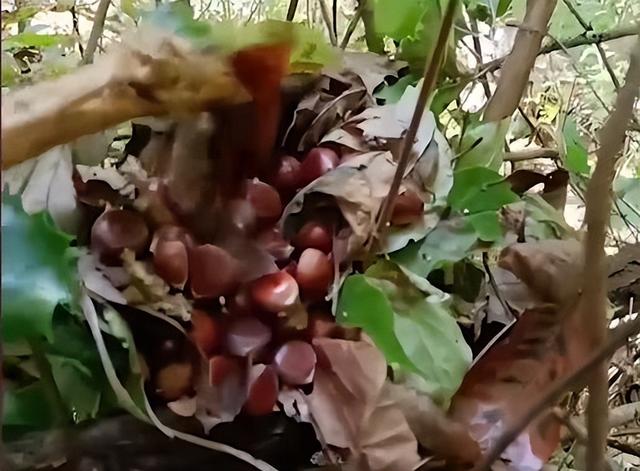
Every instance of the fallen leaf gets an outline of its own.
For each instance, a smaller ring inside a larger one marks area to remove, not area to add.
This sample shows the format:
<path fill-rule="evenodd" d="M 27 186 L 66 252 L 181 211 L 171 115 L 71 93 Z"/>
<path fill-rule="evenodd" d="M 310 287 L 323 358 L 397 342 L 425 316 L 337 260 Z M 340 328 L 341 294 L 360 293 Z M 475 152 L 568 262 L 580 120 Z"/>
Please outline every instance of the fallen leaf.
<path fill-rule="evenodd" d="M 446 404 L 457 389 L 471 361 L 471 352 L 454 318 L 449 311 L 449 300 L 445 297 L 433 294 L 427 297 L 417 289 L 409 278 L 391 262 L 381 261 L 371 267 L 363 274 L 352 275 L 345 280 L 336 314 L 338 322 L 352 326 L 361 327 L 383 353 L 388 363 L 418 377 L 414 383 L 440 404 Z"/>
<path fill-rule="evenodd" d="M 384 393 L 386 373 L 386 362 L 378 350 L 367 341 L 356 342 L 325 338 L 315 338 L 313 343 L 321 360 L 314 379 L 314 390 L 307 398 L 309 409 L 324 440 L 330 445 L 351 450 L 349 465 L 357 469 L 375 471 L 410 470 L 419 462 L 416 439 L 411 431 L 403 414 Z"/>
<path fill-rule="evenodd" d="M 95 255 L 90 253 L 85 252 L 80 254 L 78 258 L 78 274 L 80 279 L 88 290 L 93 294 L 100 296 L 106 300 L 120 304 L 127 304 L 127 300 L 120 291 L 116 289 L 104 272 L 105 267 L 101 264 Z"/>
<path fill-rule="evenodd" d="M 103 167 L 100 165 L 90 166 L 78 164 L 76 165 L 76 169 L 83 183 L 93 180 L 103 181 L 108 184 L 112 189 L 117 191 L 123 196 L 132 198 L 135 194 L 136 189 L 134 183 L 127 178 L 120 169 L 113 167 Z"/>
<path fill-rule="evenodd" d="M 561 341 L 561 318 L 556 307 L 549 306 L 525 311 L 509 333 L 496 343 L 478 360 L 467 374 L 452 401 L 450 417 L 466 428 L 483 452 L 491 448 L 510 424 L 529 408 L 553 381 L 565 374 L 567 365 L 562 356 L 563 349 Z M 539 470 L 555 450 L 560 441 L 560 423 L 547 415 L 534 421 L 503 453 L 502 458 L 510 463 L 510 470 Z M 458 462 L 469 463 L 469 457 L 461 454 L 450 459 L 452 463 Z"/>

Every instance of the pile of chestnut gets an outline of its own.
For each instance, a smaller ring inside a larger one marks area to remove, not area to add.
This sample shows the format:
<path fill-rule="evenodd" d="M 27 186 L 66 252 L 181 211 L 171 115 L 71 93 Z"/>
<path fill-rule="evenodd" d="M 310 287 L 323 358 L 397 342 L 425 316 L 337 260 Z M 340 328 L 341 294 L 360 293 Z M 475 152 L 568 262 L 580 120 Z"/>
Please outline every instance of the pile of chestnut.
<path fill-rule="evenodd" d="M 100 215 L 91 229 L 91 248 L 106 265 L 118 265 L 123 250 L 130 249 L 139 258 L 151 257 L 156 274 L 175 290 L 181 291 L 195 303 L 189 330 L 192 341 L 209 365 L 209 381 L 211 385 L 221 385 L 229 375 L 245 372 L 248 379 L 244 412 L 255 415 L 267 414 L 273 410 L 281 386 L 301 387 L 312 383 L 318 359 L 311 342 L 314 337 L 358 339 L 359 331 L 336 325 L 325 298 L 334 279 L 334 262 L 332 258 L 334 227 L 322 220 L 307 220 L 288 242 L 276 227 L 285 205 L 301 188 L 340 165 L 340 156 L 330 148 L 318 147 L 309 151 L 301 161 L 290 155 L 281 156 L 276 173 L 265 183 L 256 179 L 246 181 L 242 197 L 228 202 L 229 219 L 276 260 L 279 270 L 243 283 L 240 261 L 222 247 L 197 241 L 187 228 L 174 225 L 164 225 L 151 233 L 143 215 L 131 209 L 110 209 Z M 153 378 L 156 390 L 165 400 L 175 400 L 193 390 L 195 374 L 191 365 L 177 362 L 162 369 Z M 422 216 L 423 203 L 418 195 L 407 192 L 398 198 L 392 217 L 392 224 L 408 224 Z"/>

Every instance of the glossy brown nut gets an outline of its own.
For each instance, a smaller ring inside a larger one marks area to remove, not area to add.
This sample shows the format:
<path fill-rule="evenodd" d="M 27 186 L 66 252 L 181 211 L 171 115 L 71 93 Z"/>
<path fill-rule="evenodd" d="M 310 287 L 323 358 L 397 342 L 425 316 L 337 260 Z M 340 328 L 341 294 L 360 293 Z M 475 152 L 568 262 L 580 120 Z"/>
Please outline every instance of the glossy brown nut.
<path fill-rule="evenodd" d="M 189 269 L 191 289 L 194 298 L 215 298 L 232 292 L 239 283 L 240 275 L 240 270 L 238 261 L 225 250 L 217 246 L 210 244 L 206 244 L 197 247 L 190 251 L 189 256 Z"/>
<path fill-rule="evenodd" d="M 318 299 L 326 294 L 329 286 L 333 279 L 334 274 L 333 265 L 328 256 L 318 249 L 308 248 L 303 251 L 297 263 L 296 280 L 304 297 L 314 299 Z"/>
<path fill-rule="evenodd" d="M 237 358 L 224 355 L 217 355 L 210 358 L 209 363 L 209 383 L 214 386 L 217 386 L 221 384 L 228 378 L 233 375 L 240 374 L 242 368 Z"/>
<path fill-rule="evenodd" d="M 221 321 L 204 311 L 198 309 L 194 309 L 191 314 L 191 337 L 198 348 L 205 357 L 210 357 L 221 350 L 224 340 L 224 330 Z"/>
<path fill-rule="evenodd" d="M 339 163 L 339 158 L 336 152 L 331 149 L 322 147 L 317 147 L 310 150 L 302 162 L 300 170 L 300 182 L 301 186 L 305 186 L 312 182 L 323 175 L 337 167 Z"/>
<path fill-rule="evenodd" d="M 274 363 L 279 376 L 284 382 L 293 386 L 303 385 L 312 382 L 315 371 L 317 360 L 316 354 L 313 348 L 309 343 L 298 340 L 292 340 L 282 345 L 278 350 L 274 358 Z"/>
<path fill-rule="evenodd" d="M 277 401 L 279 390 L 279 384 L 278 377 L 273 367 L 262 365 L 253 365 L 249 373 L 249 383 L 247 399 L 244 406 L 244 410 L 247 414 L 255 416 L 265 415 L 272 412 Z"/>
<path fill-rule="evenodd" d="M 156 244 L 153 254 L 153 261 L 155 273 L 159 276 L 171 286 L 179 289 L 183 289 L 188 279 L 188 254 L 187 249 L 184 243 L 178 240 L 174 241 L 162 240 Z"/>
<path fill-rule="evenodd" d="M 162 398 L 168 401 L 176 400 L 189 392 L 192 387 L 193 369 L 191 363 L 173 363 L 161 369 L 157 374 L 155 379 L 156 391 Z"/>
<path fill-rule="evenodd" d="M 299 294 L 299 290 L 297 282 L 290 274 L 285 271 L 278 272 L 265 275 L 252 282 L 251 287 L 251 292 L 252 298 L 256 305 L 265 310 L 270 312 L 277 313 L 286 309 L 292 306 L 297 302 Z"/>
<path fill-rule="evenodd" d="M 247 181 L 246 194 L 247 201 L 253 206 L 257 219 L 265 221 L 273 221 L 278 219 L 282 213 L 283 208 L 281 199 L 279 194 L 275 188 L 263 182 L 255 180 Z"/>
<path fill-rule="evenodd" d="M 288 155 L 284 155 L 281 159 L 275 172 L 270 182 L 276 189 L 282 193 L 287 194 L 293 192 L 300 187 L 301 175 L 301 164 L 295 157 Z"/>
<path fill-rule="evenodd" d="M 296 248 L 303 249 L 312 248 L 320 250 L 326 254 L 331 253 L 333 242 L 333 237 L 329 228 L 322 224 L 314 221 L 309 221 L 303 225 L 293 239 L 293 243 Z"/>
<path fill-rule="evenodd" d="M 423 215 L 424 202 L 417 193 L 411 190 L 408 190 L 402 194 L 398 195 L 394 203 L 394 206 L 391 217 L 391 221 L 392 225 L 405 225 L 413 223 L 419 220 Z"/>
<path fill-rule="evenodd" d="M 111 265 L 117 265 L 121 263 L 120 256 L 126 248 L 139 255 L 147 249 L 149 242 L 149 230 L 142 216 L 134 211 L 123 209 L 115 209 L 106 211 L 96 219 L 91 231 L 91 249 L 97 253 L 104 264 Z"/>

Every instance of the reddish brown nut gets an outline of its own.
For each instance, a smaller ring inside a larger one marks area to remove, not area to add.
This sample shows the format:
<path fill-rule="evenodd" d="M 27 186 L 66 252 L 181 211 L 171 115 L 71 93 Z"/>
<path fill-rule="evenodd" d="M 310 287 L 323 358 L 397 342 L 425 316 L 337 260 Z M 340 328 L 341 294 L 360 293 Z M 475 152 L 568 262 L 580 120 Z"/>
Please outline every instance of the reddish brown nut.
<path fill-rule="evenodd" d="M 303 251 L 298 261 L 296 275 L 296 280 L 304 296 L 313 299 L 317 299 L 325 295 L 334 276 L 332 263 L 328 256 L 318 249 L 308 248 Z"/>
<path fill-rule="evenodd" d="M 398 195 L 395 201 L 391 217 L 391 221 L 392 225 L 405 225 L 413 223 L 417 221 L 422 217 L 423 213 L 424 202 L 417 193 L 411 190 L 408 190 L 402 194 Z"/>
<path fill-rule="evenodd" d="M 286 261 L 291 255 L 293 251 L 293 247 L 286 241 L 277 227 L 271 227 L 262 231 L 257 235 L 256 242 L 259 246 L 273 257 L 277 261 Z"/>
<path fill-rule="evenodd" d="M 279 391 L 279 386 L 278 377 L 274 369 L 270 366 L 259 364 L 252 366 L 249 372 L 249 380 L 248 395 L 244 406 L 244 410 L 247 414 L 255 416 L 264 415 L 268 414 L 272 412 L 276 403 Z"/>
<path fill-rule="evenodd" d="M 210 244 L 205 244 L 192 249 L 189 255 L 189 269 L 191 289 L 194 298 L 216 298 L 222 295 L 232 292 L 239 283 L 240 275 L 240 269 L 238 261 L 225 250 L 217 246 Z"/>
<path fill-rule="evenodd" d="M 232 354 L 243 357 L 255 353 L 263 347 L 268 344 L 271 339 L 272 335 L 271 329 L 254 317 L 241 317 L 233 321 L 229 326 L 227 332 L 226 343 L 228 351 Z"/>
<path fill-rule="evenodd" d="M 160 227 L 154 232 L 153 239 L 150 246 L 150 251 L 154 252 L 159 241 L 179 241 L 183 243 L 188 250 L 192 249 L 196 244 L 192 235 L 185 227 L 177 225 L 170 224 L 168 225 L 164 225 Z"/>
<path fill-rule="evenodd" d="M 320 250 L 327 254 L 331 252 L 333 243 L 333 237 L 329 228 L 321 223 L 314 221 L 309 221 L 303 225 L 293 239 L 293 243 L 296 248 L 303 249 L 312 248 Z"/>
<path fill-rule="evenodd" d="M 240 375 L 242 368 L 237 358 L 231 357 L 224 355 L 216 355 L 209 359 L 209 381 L 211 385 L 216 386 L 220 385 L 228 378 L 233 375 Z"/>
<path fill-rule="evenodd" d="M 274 363 L 279 376 L 286 383 L 293 386 L 303 385 L 312 382 L 315 371 L 317 359 L 316 354 L 313 348 L 309 343 L 298 340 L 293 340 L 286 343 L 279 348 L 274 358 Z"/>
<path fill-rule="evenodd" d="M 276 220 L 280 217 L 283 208 L 281 199 L 279 194 L 275 188 L 263 182 L 256 180 L 247 181 L 246 194 L 247 201 L 253 206 L 257 219 L 264 221 L 272 221 Z"/>
<path fill-rule="evenodd" d="M 190 391 L 192 386 L 193 370 L 191 363 L 173 363 L 163 368 L 157 373 L 155 381 L 156 387 L 156 392 L 163 398 L 168 401 L 173 401 L 178 399 Z"/>
<path fill-rule="evenodd" d="M 245 234 L 250 234 L 255 231 L 257 224 L 257 214 L 255 209 L 251 202 L 245 199 L 237 198 L 229 201 L 227 209 L 232 226 Z"/>
<path fill-rule="evenodd" d="M 270 182 L 277 190 L 284 194 L 290 194 L 300 187 L 300 174 L 301 164 L 295 157 L 288 155 L 284 155 L 279 162 L 278 166 Z"/>
<path fill-rule="evenodd" d="M 149 230 L 142 216 L 134 211 L 123 209 L 115 209 L 106 211 L 96 219 L 91 231 L 91 249 L 98 254 L 103 263 L 109 265 L 117 265 L 121 263 L 120 256 L 126 248 L 139 255 L 147 249 L 149 242 Z"/>
<path fill-rule="evenodd" d="M 188 275 L 188 253 L 184 243 L 178 240 L 174 241 L 160 240 L 156 245 L 153 254 L 153 263 L 156 274 L 174 288 L 183 289 L 187 281 Z"/>
<path fill-rule="evenodd" d="M 337 167 L 339 162 L 339 158 L 336 152 L 331 149 L 323 147 L 316 147 L 308 152 L 302 163 L 300 170 L 300 182 L 301 186 L 305 186 L 312 182 L 323 175 Z"/>
<path fill-rule="evenodd" d="M 191 314 L 191 337 L 198 348 L 205 357 L 209 357 L 221 350 L 224 340 L 224 330 L 221 322 L 206 312 L 198 309 L 194 309 Z"/>
<path fill-rule="evenodd" d="M 252 282 L 251 287 L 251 292 L 252 298 L 256 305 L 265 310 L 270 312 L 277 313 L 286 309 L 294 305 L 298 299 L 299 291 L 296 280 L 286 271 L 281 271 L 265 275 Z"/>

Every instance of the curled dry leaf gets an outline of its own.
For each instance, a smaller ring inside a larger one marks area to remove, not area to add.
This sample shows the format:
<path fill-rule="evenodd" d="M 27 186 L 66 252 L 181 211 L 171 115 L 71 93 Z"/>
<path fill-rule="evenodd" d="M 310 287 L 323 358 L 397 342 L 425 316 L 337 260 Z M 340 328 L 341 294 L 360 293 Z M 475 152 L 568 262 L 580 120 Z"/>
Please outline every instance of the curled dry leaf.
<path fill-rule="evenodd" d="M 542 241 L 512 244 L 504 249 L 500 255 L 499 266 L 513 273 L 523 282 L 540 301 L 562 305 L 570 305 L 577 299 L 581 282 L 579 274 L 583 258 L 581 243 L 576 240 L 546 240 Z"/>
<path fill-rule="evenodd" d="M 317 337 L 313 342 L 319 357 L 313 392 L 307 398 L 309 409 L 322 437 L 329 445 L 349 449 L 352 454 L 350 461 L 357 469 L 366 469 L 370 471 L 412 469 L 419 461 L 416 439 L 410 429 L 404 416 L 392 399 L 385 395 L 384 388 L 387 367 L 383 355 L 368 341 L 355 342 Z"/>
<path fill-rule="evenodd" d="M 284 210 L 281 222 L 285 234 L 293 233 L 296 227 L 295 215 L 303 210 L 306 197 L 316 192 L 334 198 L 336 202 L 353 233 L 348 243 L 348 251 L 352 252 L 360 248 L 370 235 L 379 209 L 391 183 L 396 167 L 389 152 L 370 152 L 355 157 L 342 164 L 337 168 L 314 181 L 296 195 Z"/>
<path fill-rule="evenodd" d="M 551 306 L 526 311 L 507 335 L 482 356 L 466 375 L 462 384 L 452 401 L 450 417 L 465 427 L 484 453 L 492 447 L 512 421 L 527 410 L 553 381 L 567 373 L 567 363 L 563 355 L 560 317 L 557 309 Z M 502 457 L 510 462 L 511 470 L 539 470 L 555 450 L 560 441 L 560 424 L 553 418 L 546 416 L 535 420 L 520 437 L 507 448 Z M 451 463 L 469 463 L 472 457 L 461 454 L 449 458 Z"/>

